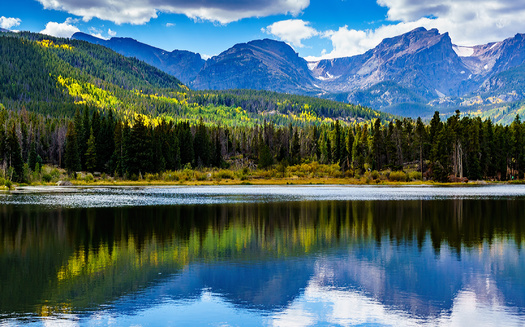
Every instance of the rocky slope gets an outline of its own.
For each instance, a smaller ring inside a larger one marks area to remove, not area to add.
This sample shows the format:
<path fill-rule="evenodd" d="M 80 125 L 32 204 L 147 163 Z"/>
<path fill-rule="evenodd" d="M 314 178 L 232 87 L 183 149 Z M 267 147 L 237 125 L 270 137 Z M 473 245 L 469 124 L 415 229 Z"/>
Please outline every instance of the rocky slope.
<path fill-rule="evenodd" d="M 457 96 L 467 75 L 467 68 L 452 48 L 452 43 L 448 33 L 441 34 L 435 29 L 427 31 L 423 27 L 403 35 L 383 40 L 376 48 L 369 50 L 365 54 L 353 57 L 318 61 L 312 70 L 316 78 L 323 82 L 322 86 L 326 91 L 349 92 L 366 89 L 382 82 L 391 81 L 414 91 L 425 98 L 429 99 L 441 96 Z"/>
<path fill-rule="evenodd" d="M 310 63 L 315 78 L 319 80 L 323 89 L 328 93 L 323 96 L 330 98 L 336 97 L 330 91 L 337 90 L 337 99 L 369 106 L 398 114 L 420 115 L 431 114 L 436 110 L 451 111 L 458 109 L 462 111 L 482 111 L 497 106 L 504 108 L 507 103 L 525 99 L 525 83 L 523 77 L 525 70 L 525 39 L 522 33 L 503 41 L 470 47 L 454 45 L 447 33 L 441 34 L 436 29 L 428 30 L 419 28 L 406 34 L 385 40 L 379 45 L 362 55 Z"/>
<path fill-rule="evenodd" d="M 197 89 L 235 89 L 233 88 L 277 91 L 287 93 L 311 94 L 321 90 L 313 84 L 313 78 L 304 59 L 299 57 L 297 53 L 285 43 L 272 40 L 264 39 L 236 45 L 223 53 L 208 60 L 191 85 Z"/>
<path fill-rule="evenodd" d="M 265 39 L 238 44 L 205 62 L 198 54 L 177 50 L 169 52 L 149 46 L 127 38 L 114 38 L 107 41 L 94 38 L 85 34 L 77 33 L 73 37 L 106 46 L 124 55 L 137 57 L 175 76 L 191 87 L 197 89 L 245 89 L 268 90 L 299 94 L 313 95 L 355 103 L 390 112 L 418 115 L 432 114 L 436 110 L 452 112 L 458 108 L 462 111 L 473 111 L 496 106 L 525 99 L 525 34 L 519 34 L 504 41 L 469 47 L 454 45 L 448 33 L 441 34 L 435 29 L 419 28 L 402 35 L 385 39 L 376 47 L 361 55 L 307 63 L 286 43 Z"/>

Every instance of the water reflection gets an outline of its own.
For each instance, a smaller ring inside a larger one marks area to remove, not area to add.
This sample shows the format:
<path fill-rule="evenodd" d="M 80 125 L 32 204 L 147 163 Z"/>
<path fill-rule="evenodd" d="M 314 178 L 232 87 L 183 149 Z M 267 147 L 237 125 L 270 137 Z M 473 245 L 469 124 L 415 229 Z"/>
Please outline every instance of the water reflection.
<path fill-rule="evenodd" d="M 232 325 L 255 324 L 287 325 L 292 321 L 306 325 L 323 323 L 348 325 L 361 324 L 460 324 L 465 321 L 525 323 L 525 257 L 522 253 L 525 238 L 524 199 L 469 200 L 369 201 L 322 201 L 99 208 L 50 208 L 32 205 L 3 205 L 0 209 L 0 323 L 40 323 L 44 321 L 73 321 L 83 324 L 105 324 L 115 320 L 118 325 L 149 324 L 153 321 L 193 324 L 228 322 Z"/>

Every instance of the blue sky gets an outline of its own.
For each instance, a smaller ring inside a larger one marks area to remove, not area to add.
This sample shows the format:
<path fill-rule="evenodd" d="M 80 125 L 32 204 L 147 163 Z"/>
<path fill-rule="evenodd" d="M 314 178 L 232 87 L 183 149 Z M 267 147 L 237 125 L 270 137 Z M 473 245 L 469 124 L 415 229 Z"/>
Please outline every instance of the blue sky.
<path fill-rule="evenodd" d="M 384 38 L 402 34 L 417 27 L 438 28 L 442 33 L 449 32 L 454 43 L 462 45 L 473 45 L 503 40 L 525 30 L 525 1 L 507 0 L 434 0 L 424 1 L 402 0 L 196 0 L 128 0 L 124 1 L 106 0 L 19 0 L 3 2 L 0 8 L 0 27 L 13 30 L 26 30 L 69 38 L 76 30 L 104 38 L 113 37 L 131 37 L 148 44 L 167 50 L 180 49 L 194 51 L 206 56 L 216 55 L 237 43 L 264 38 L 270 38 L 287 42 L 303 57 L 310 59 L 342 57 L 362 53 L 375 46 Z"/>

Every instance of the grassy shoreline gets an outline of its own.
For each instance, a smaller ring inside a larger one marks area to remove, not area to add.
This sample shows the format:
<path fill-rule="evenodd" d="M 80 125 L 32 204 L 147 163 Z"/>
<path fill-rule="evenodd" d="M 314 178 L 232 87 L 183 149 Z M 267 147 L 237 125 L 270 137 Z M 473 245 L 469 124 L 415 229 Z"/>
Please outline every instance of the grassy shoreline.
<path fill-rule="evenodd" d="M 398 186 L 471 186 L 489 184 L 521 184 L 525 182 L 520 180 L 512 181 L 471 181 L 467 183 L 453 182 L 439 182 L 431 180 L 423 180 L 421 173 L 416 171 L 413 167 L 405 167 L 405 171 L 367 171 L 361 175 L 350 171 L 342 172 L 338 165 L 325 165 L 314 163 L 283 167 L 277 167 L 268 170 L 241 168 L 243 169 L 185 169 L 154 174 L 147 174 L 130 179 L 95 173 L 81 172 L 70 175 L 64 170 L 56 167 L 44 166 L 40 173 L 35 173 L 27 178 L 28 183 L 16 184 L 10 182 L 0 186 L 0 190 L 6 190 L 30 187 L 56 187 L 60 180 L 68 183 L 57 187 L 68 186 L 73 187 L 151 186 L 206 186 L 229 185 L 276 185 L 313 185 Z"/>
<path fill-rule="evenodd" d="M 483 181 L 472 181 L 468 183 L 446 183 L 431 181 L 419 181 L 398 182 L 377 180 L 369 183 L 365 180 L 352 178 L 274 178 L 270 179 L 230 180 L 178 181 L 144 180 L 135 181 L 127 180 L 96 180 L 91 182 L 72 180 L 70 186 L 57 186 L 56 183 L 48 183 L 13 185 L 12 189 L 25 188 L 36 188 L 40 187 L 49 188 L 64 188 L 87 187 L 128 187 L 187 186 L 285 186 L 289 185 L 304 186 L 321 186 L 325 185 L 354 186 L 466 186 L 464 187 L 473 186 L 501 184 L 522 184 L 517 182 Z M 5 186 L 3 189 L 8 190 Z"/>

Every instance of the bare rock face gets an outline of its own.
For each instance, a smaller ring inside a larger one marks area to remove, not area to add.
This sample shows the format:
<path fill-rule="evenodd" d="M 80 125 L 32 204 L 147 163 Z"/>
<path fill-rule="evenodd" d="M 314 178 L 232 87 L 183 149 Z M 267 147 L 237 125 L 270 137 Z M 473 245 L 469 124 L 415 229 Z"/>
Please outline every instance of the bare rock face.
<path fill-rule="evenodd" d="M 113 38 L 107 41 L 82 33 L 73 34 L 74 38 L 106 46 L 126 56 L 132 56 L 144 61 L 178 78 L 193 89 L 251 89 L 317 96 L 369 106 L 376 109 L 417 117 L 425 107 L 431 113 L 440 108 L 457 107 L 477 97 L 497 97 L 497 101 L 517 101 L 525 99 L 525 34 L 518 34 L 511 38 L 498 42 L 475 46 L 455 46 L 447 33 L 442 34 L 436 29 L 418 28 L 405 34 L 385 39 L 375 48 L 356 56 L 311 62 L 307 62 L 285 43 L 267 39 L 238 44 L 205 62 L 198 54 L 177 50 L 169 52 L 126 38 Z"/>
<path fill-rule="evenodd" d="M 55 184 L 58 186 L 73 186 L 73 184 L 69 181 L 59 181 Z"/>
<path fill-rule="evenodd" d="M 208 60 L 191 85 L 197 89 L 212 89 L 216 90 L 227 89 L 247 89 L 264 90 L 304 94 L 318 92 L 319 88 L 313 85 L 313 79 L 306 63 L 287 43 L 266 39 L 239 44 Z"/>
<path fill-rule="evenodd" d="M 365 54 L 353 57 L 320 61 L 313 70 L 316 78 L 322 82 L 322 86 L 326 91 L 335 89 L 340 92 L 352 92 L 359 89 L 363 90 L 382 82 L 389 81 L 396 83 L 405 88 L 409 88 L 425 98 L 434 98 L 444 95 L 458 96 L 460 86 L 470 73 L 452 47 L 452 43 L 448 33 L 441 34 L 435 29 L 429 30 L 419 28 L 408 33 L 396 37 L 383 40 L 376 48 L 369 50 Z"/>

